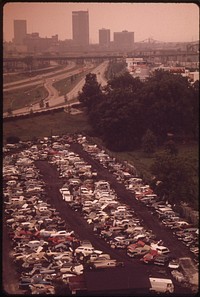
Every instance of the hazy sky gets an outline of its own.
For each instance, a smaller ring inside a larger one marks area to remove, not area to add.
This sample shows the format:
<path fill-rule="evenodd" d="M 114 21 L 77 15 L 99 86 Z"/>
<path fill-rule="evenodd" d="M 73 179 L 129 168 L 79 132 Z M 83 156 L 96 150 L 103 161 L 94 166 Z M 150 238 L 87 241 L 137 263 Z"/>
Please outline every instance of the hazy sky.
<path fill-rule="evenodd" d="M 113 40 L 113 32 L 120 32 L 123 30 L 127 30 L 131 32 L 135 32 L 135 42 L 141 41 L 150 37 L 159 41 L 173 42 L 194 41 L 199 40 L 199 8 L 196 4 L 190 3 L 123 3 L 102 3 L 94 2 L 90 3 L 56 2 L 24 2 L 13 3 L 11 2 L 4 5 L 3 10 L 3 28 L 4 40 L 11 42 L 14 36 L 13 20 L 27 20 L 27 33 L 39 32 L 40 37 L 50 37 L 58 33 L 59 40 L 72 39 L 72 11 L 81 10 L 89 10 L 90 43 L 99 43 L 98 34 L 98 29 L 105 28 L 111 30 L 111 40 Z"/>

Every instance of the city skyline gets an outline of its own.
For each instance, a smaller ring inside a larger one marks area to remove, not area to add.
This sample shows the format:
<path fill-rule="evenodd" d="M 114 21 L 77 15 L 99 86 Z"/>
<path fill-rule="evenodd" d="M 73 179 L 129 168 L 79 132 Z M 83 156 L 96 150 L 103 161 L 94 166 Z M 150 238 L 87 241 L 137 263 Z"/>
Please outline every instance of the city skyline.
<path fill-rule="evenodd" d="M 48 2 L 44 3 L 40 2 L 26 3 L 27 2 L 15 3 L 10 3 L 4 4 L 3 11 L 3 32 L 5 41 L 12 41 L 14 36 L 14 30 L 13 26 L 14 20 L 27 20 L 27 34 L 31 33 L 38 32 L 41 37 L 50 37 L 58 33 L 58 40 L 72 39 L 72 11 L 84 10 L 89 12 L 89 31 L 90 43 L 99 43 L 99 29 L 105 28 L 110 29 L 110 36 L 112 42 L 114 32 L 121 32 L 125 30 L 135 33 L 135 42 L 141 41 L 150 37 L 161 42 L 186 42 L 197 41 L 199 38 L 199 7 L 193 3 L 103 3 L 86 3 L 61 2 L 56 3 Z"/>

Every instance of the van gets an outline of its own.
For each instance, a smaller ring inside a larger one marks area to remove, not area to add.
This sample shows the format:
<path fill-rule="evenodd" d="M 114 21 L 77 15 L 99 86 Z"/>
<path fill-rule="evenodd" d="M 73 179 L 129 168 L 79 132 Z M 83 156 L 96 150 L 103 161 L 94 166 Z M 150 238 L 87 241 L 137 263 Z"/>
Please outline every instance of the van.
<path fill-rule="evenodd" d="M 149 290 L 154 292 L 161 293 L 173 293 L 174 291 L 174 286 L 171 279 L 154 278 L 149 278 L 149 279 L 151 286 Z"/>

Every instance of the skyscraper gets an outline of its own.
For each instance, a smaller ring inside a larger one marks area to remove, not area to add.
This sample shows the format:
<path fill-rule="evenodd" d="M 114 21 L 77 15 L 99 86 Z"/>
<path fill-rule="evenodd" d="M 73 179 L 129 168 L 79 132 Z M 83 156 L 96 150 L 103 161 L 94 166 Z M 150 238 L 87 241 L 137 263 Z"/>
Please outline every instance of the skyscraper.
<path fill-rule="evenodd" d="M 109 47 L 110 43 L 110 31 L 109 29 L 105 29 L 103 28 L 99 30 L 99 45 L 105 47 Z"/>
<path fill-rule="evenodd" d="M 26 20 L 14 20 L 14 38 L 13 42 L 17 45 L 23 45 L 24 41 L 23 43 L 25 36 L 26 38 L 27 30 L 27 24 Z"/>
<path fill-rule="evenodd" d="M 132 50 L 134 45 L 134 32 L 129 32 L 125 30 L 121 32 L 114 32 L 114 44 L 115 48 L 123 50 Z"/>
<path fill-rule="evenodd" d="M 79 46 L 88 46 L 89 44 L 89 15 L 88 11 L 73 11 L 72 14 L 72 25 L 73 41 L 74 45 Z"/>

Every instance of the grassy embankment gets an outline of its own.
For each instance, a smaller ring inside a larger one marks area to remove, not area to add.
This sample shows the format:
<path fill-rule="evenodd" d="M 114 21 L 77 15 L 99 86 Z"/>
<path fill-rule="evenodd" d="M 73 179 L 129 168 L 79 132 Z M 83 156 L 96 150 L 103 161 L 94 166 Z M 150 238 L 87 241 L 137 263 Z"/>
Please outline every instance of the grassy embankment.
<path fill-rule="evenodd" d="M 22 119 L 17 119 L 8 121 L 4 121 L 3 128 L 3 142 L 6 143 L 6 138 L 10 136 L 15 136 L 19 137 L 23 141 L 31 140 L 36 137 L 37 138 L 41 138 L 46 136 L 67 134 L 68 133 L 82 133 L 86 132 L 90 130 L 90 126 L 88 125 L 86 117 L 82 114 L 70 115 L 63 111 L 56 112 L 52 112 L 49 114 L 42 114 Z"/>
<path fill-rule="evenodd" d="M 13 110 L 21 108 L 25 106 L 29 107 L 31 103 L 32 104 L 39 102 L 49 95 L 47 91 L 41 83 L 35 86 L 26 87 L 9 91 L 5 91 L 3 95 L 3 112 L 6 112 L 10 107 L 12 111 Z M 73 79 L 72 81 L 70 77 L 58 81 L 53 84 L 54 87 L 59 91 L 59 95 L 61 96 L 67 93 L 73 89 L 85 75 L 91 71 L 91 69 L 86 71 L 85 71 L 75 75 L 73 75 Z M 73 70 L 80 68 L 80 66 L 76 66 Z M 53 74 L 49 76 L 50 77 L 48 78 L 56 76 Z M 68 70 L 63 72 L 66 73 L 70 71 Z"/>
<path fill-rule="evenodd" d="M 114 152 L 107 150 L 109 153 L 111 155 L 119 160 L 126 161 L 132 164 L 136 167 L 139 174 L 142 175 L 145 180 L 150 181 L 152 177 L 152 175 L 150 169 L 151 165 L 155 162 L 156 154 L 162 152 L 164 149 L 164 147 L 159 147 L 154 154 L 152 154 L 148 155 L 141 150 L 128 151 L 122 152 Z M 178 143 L 176 144 L 178 151 L 178 156 L 179 156 L 183 158 L 189 159 L 195 172 L 198 172 L 199 152 L 198 142 L 189 142 L 187 143 Z M 101 146 L 103 145 L 101 140 L 98 138 L 93 138 L 93 141 Z M 198 175 L 194 178 L 198 179 Z"/>
<path fill-rule="evenodd" d="M 42 75 L 47 74 L 53 71 L 57 71 L 62 69 L 64 67 L 59 65 L 59 66 L 54 67 L 50 67 L 41 69 L 34 70 L 30 72 L 31 71 L 26 71 L 16 72 L 9 74 L 11 73 L 5 73 L 3 76 L 3 82 L 4 84 L 17 82 L 25 79 L 30 78 L 34 79 L 34 77 L 38 75 Z"/>

